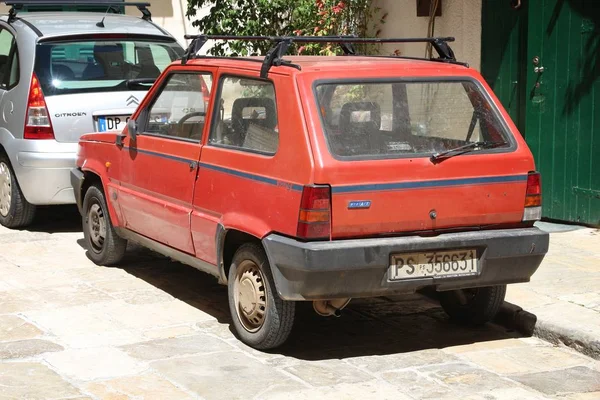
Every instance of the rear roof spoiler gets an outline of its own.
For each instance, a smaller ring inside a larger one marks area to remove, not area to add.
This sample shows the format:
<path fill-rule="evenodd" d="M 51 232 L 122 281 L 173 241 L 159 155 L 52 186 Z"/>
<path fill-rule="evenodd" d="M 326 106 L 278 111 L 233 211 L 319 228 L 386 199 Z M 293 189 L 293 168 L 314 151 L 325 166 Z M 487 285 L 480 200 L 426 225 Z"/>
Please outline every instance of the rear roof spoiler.
<path fill-rule="evenodd" d="M 106 7 L 106 14 L 110 11 L 114 12 L 118 12 L 119 7 L 130 6 L 138 7 L 142 14 L 142 19 L 149 21 L 151 21 L 151 13 L 148 9 L 150 2 L 128 2 L 112 0 L 94 0 L 90 1 L 74 0 L 7 0 L 5 1 L 0 1 L 10 7 L 9 14 L 9 22 L 13 21 L 16 17 L 18 12 L 27 6 L 68 6 L 91 7 Z"/>

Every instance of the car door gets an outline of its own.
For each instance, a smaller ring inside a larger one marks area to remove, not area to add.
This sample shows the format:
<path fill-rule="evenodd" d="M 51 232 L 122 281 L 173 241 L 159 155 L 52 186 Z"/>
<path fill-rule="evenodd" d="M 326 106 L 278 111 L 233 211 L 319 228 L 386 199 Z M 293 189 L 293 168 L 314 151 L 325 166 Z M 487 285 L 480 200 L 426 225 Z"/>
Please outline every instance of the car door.
<path fill-rule="evenodd" d="M 192 206 L 192 200 L 201 149 L 201 140 L 205 127 L 205 122 L 208 111 L 213 72 L 208 69 L 203 71 L 185 72 L 175 71 L 165 76 L 159 88 L 144 110 L 139 113 L 137 118 L 138 132 L 136 139 L 126 138 L 121 161 L 120 192 L 117 200 L 125 222 L 125 227 L 142 235 L 193 255 L 194 249 L 190 232 L 190 217 Z"/>

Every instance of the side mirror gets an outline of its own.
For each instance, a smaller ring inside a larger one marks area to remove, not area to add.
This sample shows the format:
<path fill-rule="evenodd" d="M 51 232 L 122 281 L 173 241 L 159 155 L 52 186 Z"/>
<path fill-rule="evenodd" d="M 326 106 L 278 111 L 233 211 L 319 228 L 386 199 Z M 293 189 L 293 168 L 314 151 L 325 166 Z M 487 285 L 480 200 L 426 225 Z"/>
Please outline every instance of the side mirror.
<path fill-rule="evenodd" d="M 132 141 L 135 141 L 137 136 L 138 131 L 136 130 L 138 129 L 136 121 L 132 119 L 130 119 L 127 123 L 127 128 L 128 134 L 131 138 Z"/>

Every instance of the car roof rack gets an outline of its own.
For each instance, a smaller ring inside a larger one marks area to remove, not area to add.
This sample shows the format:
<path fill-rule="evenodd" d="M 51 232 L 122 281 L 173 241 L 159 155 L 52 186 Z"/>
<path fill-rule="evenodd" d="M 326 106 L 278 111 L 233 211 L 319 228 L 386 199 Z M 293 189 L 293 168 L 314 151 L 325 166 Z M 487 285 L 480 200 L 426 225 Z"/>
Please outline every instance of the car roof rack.
<path fill-rule="evenodd" d="M 408 43 L 429 43 L 437 52 L 438 58 L 421 58 L 397 56 L 372 56 L 376 57 L 387 57 L 434 61 L 443 62 L 468 66 L 468 64 L 457 61 L 453 51 L 447 43 L 455 41 L 454 37 L 403 38 L 362 38 L 355 36 L 241 36 L 219 35 L 185 35 L 185 39 L 192 40 L 181 60 L 184 65 L 191 59 L 211 56 L 198 56 L 198 52 L 208 40 L 241 41 L 270 41 L 274 43 L 273 47 L 266 53 L 261 70 L 261 77 L 266 78 L 271 66 L 287 66 L 301 70 L 300 66 L 282 58 L 293 43 L 326 43 L 339 44 L 345 56 L 357 55 L 353 45 L 358 44 Z"/>
<path fill-rule="evenodd" d="M 143 20 L 151 21 L 151 13 L 149 9 L 150 3 L 148 2 L 129 2 L 114 0 L 94 0 L 90 1 L 74 0 L 2 0 L 0 3 L 4 3 L 10 7 L 8 22 L 13 21 L 16 17 L 18 12 L 24 8 L 24 6 L 76 6 L 107 7 L 107 12 L 111 10 L 116 11 L 118 7 L 127 6 L 135 6 L 141 11 Z"/>

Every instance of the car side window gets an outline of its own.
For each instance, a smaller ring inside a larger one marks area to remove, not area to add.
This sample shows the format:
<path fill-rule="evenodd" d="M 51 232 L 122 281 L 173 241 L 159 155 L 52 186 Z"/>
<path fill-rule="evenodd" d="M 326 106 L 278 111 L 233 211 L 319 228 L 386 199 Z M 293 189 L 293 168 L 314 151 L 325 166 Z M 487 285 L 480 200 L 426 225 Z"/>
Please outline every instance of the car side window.
<path fill-rule="evenodd" d="M 148 110 L 146 123 L 144 129 L 145 133 L 197 141 L 201 140 L 210 98 L 212 83 L 212 74 L 199 72 L 201 73 L 176 73 L 169 76 L 166 83 Z"/>
<path fill-rule="evenodd" d="M 7 29 L 2 29 L 0 32 L 0 87 L 3 89 L 12 88 L 18 82 L 19 76 L 19 69 L 18 54 L 16 50 L 16 43 L 13 35 Z"/>
<path fill-rule="evenodd" d="M 208 144 L 232 147 L 240 149 L 268 154 L 275 154 L 279 144 L 278 120 L 274 87 L 272 82 L 263 80 L 234 77 L 225 77 L 221 81 L 218 103 L 219 107 L 215 122 L 212 126 Z"/>

